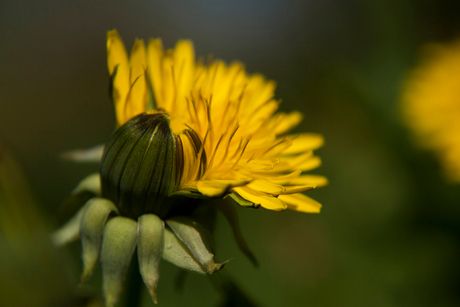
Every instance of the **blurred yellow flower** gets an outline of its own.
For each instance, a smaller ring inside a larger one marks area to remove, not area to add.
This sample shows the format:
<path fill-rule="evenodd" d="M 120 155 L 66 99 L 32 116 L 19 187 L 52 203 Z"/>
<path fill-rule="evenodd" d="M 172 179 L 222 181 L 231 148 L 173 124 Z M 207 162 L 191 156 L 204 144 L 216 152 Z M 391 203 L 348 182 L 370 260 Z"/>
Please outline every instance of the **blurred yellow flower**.
<path fill-rule="evenodd" d="M 406 123 L 412 130 L 421 146 L 435 152 L 438 157 L 442 168 L 448 180 L 455 182 L 460 182 L 460 40 L 448 45 L 431 45 L 427 47 L 425 57 L 420 65 L 412 72 L 405 85 L 402 97 L 402 112 Z"/>

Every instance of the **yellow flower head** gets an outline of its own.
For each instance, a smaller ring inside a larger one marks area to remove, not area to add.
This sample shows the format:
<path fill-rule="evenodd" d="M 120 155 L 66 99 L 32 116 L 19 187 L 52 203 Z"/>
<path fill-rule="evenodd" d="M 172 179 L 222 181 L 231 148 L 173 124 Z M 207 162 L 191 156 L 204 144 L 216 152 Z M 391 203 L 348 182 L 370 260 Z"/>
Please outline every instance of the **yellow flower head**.
<path fill-rule="evenodd" d="M 178 166 L 181 170 L 179 190 L 211 197 L 229 196 L 241 204 L 246 203 L 272 210 L 283 210 L 287 208 L 304 212 L 319 212 L 321 204 L 300 193 L 326 184 L 326 180 L 323 176 L 301 175 L 305 172 L 320 166 L 320 159 L 311 152 L 324 144 L 321 135 L 309 133 L 290 135 L 285 134 L 301 121 L 302 116 L 298 111 L 288 114 L 276 112 L 280 102 L 274 99 L 275 82 L 266 80 L 261 74 L 248 75 L 241 63 L 236 62 L 228 65 L 219 60 L 205 65 L 201 62 L 196 62 L 192 42 L 180 40 L 172 50 L 164 50 L 160 39 L 150 39 L 146 48 L 142 40 L 136 40 L 128 60 L 123 42 L 116 31 L 109 31 L 107 40 L 109 73 L 113 79 L 113 96 L 118 125 L 122 125 L 133 117 L 145 111 L 149 114 L 164 113 L 169 117 L 171 129 L 176 138 L 176 150 L 181 151 L 182 161 Z"/>
<path fill-rule="evenodd" d="M 419 67 L 413 71 L 405 85 L 402 98 L 402 110 L 405 122 L 413 131 L 420 145 L 435 152 L 439 158 L 442 167 L 447 178 L 454 182 L 460 182 L 460 60 L 460 40 L 448 45 L 432 45 L 428 47 L 426 57 Z"/>
<path fill-rule="evenodd" d="M 229 65 L 217 60 L 207 65 L 196 61 L 191 41 L 180 41 L 173 50 L 164 50 L 159 39 L 150 40 L 146 48 L 143 41 L 136 39 L 129 58 L 121 39 L 116 31 L 109 31 L 107 39 L 108 67 L 117 122 L 117 128 L 104 147 L 102 157 L 99 148 L 67 155 L 78 160 L 100 159 L 100 171 L 82 180 L 69 199 L 83 206 L 71 220 L 53 235 L 53 240 L 58 246 L 81 236 L 83 266 L 82 283 L 90 276 L 99 258 L 101 263 L 106 306 L 112 306 L 117 302 L 132 255 L 137 251 L 141 276 L 155 303 L 160 260 L 164 259 L 186 270 L 202 274 L 211 274 L 223 268 L 228 261 L 218 263 L 214 259 L 210 230 L 202 225 L 212 225 L 215 210 L 219 209 L 231 224 L 238 246 L 253 263 L 257 263 L 240 233 L 235 210 L 227 201 L 206 206 L 199 198 L 230 198 L 242 206 L 280 210 L 289 209 L 313 213 L 319 212 L 321 204 L 300 193 L 328 183 L 325 177 L 301 174 L 320 166 L 320 160 L 312 152 L 323 144 L 323 136 L 316 134 L 287 135 L 288 131 L 300 122 L 302 114 L 295 112 L 290 114 L 276 113 L 280 102 L 273 99 L 275 84 L 258 74 L 248 75 L 240 62 Z M 200 210 L 210 208 L 212 214 L 200 214 Z"/>

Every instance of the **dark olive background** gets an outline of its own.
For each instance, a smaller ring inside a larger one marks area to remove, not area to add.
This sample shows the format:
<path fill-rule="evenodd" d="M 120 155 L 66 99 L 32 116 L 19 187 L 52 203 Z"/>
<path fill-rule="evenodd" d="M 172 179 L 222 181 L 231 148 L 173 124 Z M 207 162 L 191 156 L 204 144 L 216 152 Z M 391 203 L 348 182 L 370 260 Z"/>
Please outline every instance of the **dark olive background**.
<path fill-rule="evenodd" d="M 60 160 L 60 153 L 77 148 L 87 148 L 104 142 L 114 129 L 114 114 L 108 98 L 105 40 L 107 30 L 117 29 L 130 49 L 135 38 L 162 37 L 165 47 L 172 47 L 179 38 L 193 39 L 198 57 L 211 55 L 229 62 L 236 59 L 245 62 L 248 72 L 260 72 L 277 82 L 276 98 L 282 98 L 281 111 L 301 110 L 306 118 L 296 130 L 324 133 L 326 145 L 317 152 L 323 158 L 323 166 L 313 172 L 328 176 L 331 185 L 307 194 L 324 204 L 320 215 L 238 208 L 243 232 L 260 262 L 260 268 L 254 268 L 236 247 L 226 222 L 220 216 L 216 236 L 217 260 L 233 259 L 224 270 L 253 301 L 263 306 L 459 306 L 460 187 L 444 183 L 435 159 L 431 154 L 417 150 L 400 121 L 398 107 L 402 81 L 410 68 L 417 64 L 423 44 L 434 42 L 448 42 L 460 36 L 460 2 L 432 0 L 359 0 L 153 1 L 3 1 L 0 5 L 0 138 L 22 164 L 39 206 L 51 229 L 58 226 L 56 216 L 61 203 L 80 179 L 97 169 L 97 165 L 72 163 Z M 178 270 L 164 262 L 158 291 L 160 306 L 215 306 L 222 299 L 206 277 L 191 275 L 186 279 L 183 292 L 173 289 Z M 75 243 L 63 251 L 74 265 L 67 278 L 61 281 L 77 288 L 79 269 L 79 244 Z M 91 283 L 83 292 L 98 293 L 100 274 L 97 270 Z M 152 306 L 145 292 L 145 306 Z"/>

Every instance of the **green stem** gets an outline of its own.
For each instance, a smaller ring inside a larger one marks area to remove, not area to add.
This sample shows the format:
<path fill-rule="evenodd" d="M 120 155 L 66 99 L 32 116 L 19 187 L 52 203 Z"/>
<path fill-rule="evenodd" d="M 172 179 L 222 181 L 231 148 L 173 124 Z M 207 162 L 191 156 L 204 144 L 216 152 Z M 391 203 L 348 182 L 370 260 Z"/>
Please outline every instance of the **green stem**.
<path fill-rule="evenodd" d="M 126 294 L 125 295 L 124 304 L 120 304 L 120 306 L 132 307 L 141 306 L 142 302 L 142 296 L 143 282 L 141 276 L 139 272 L 139 266 L 138 262 L 137 253 L 135 253 L 126 278 L 125 287 Z"/>

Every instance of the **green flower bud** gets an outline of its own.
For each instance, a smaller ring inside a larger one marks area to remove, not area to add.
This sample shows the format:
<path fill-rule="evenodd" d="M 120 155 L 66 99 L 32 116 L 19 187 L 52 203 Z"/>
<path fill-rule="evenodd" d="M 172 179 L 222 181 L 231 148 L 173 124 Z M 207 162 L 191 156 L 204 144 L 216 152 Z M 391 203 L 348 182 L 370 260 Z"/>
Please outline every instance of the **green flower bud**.
<path fill-rule="evenodd" d="M 144 213 L 151 213 L 159 215 L 163 210 L 168 196 L 177 189 L 180 183 L 180 173 L 176 169 L 176 148 L 174 135 L 170 127 L 168 115 L 163 113 L 149 114 L 144 113 L 135 117 L 119 128 L 110 138 L 105 147 L 100 167 L 102 196 L 111 200 L 118 208 L 121 215 L 136 219 Z"/>

